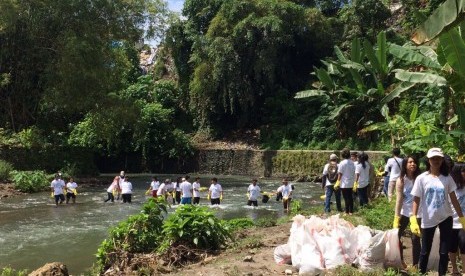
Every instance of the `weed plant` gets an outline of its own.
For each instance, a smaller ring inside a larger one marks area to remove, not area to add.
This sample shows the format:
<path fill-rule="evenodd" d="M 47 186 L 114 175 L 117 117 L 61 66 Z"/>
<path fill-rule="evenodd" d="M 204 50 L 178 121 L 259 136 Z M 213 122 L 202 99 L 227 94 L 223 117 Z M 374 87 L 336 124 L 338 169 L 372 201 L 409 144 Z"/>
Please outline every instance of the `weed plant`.
<path fill-rule="evenodd" d="M 10 174 L 13 170 L 14 169 L 12 164 L 6 161 L 2 160 L 0 160 L 0 181 L 8 181 L 10 178 Z"/>
<path fill-rule="evenodd" d="M 236 231 L 238 230 L 250 228 L 254 227 L 255 225 L 252 219 L 248 218 L 237 218 L 233 219 L 225 221 L 225 222 L 231 233 Z"/>
<path fill-rule="evenodd" d="M 255 225 L 258 227 L 269 227 L 276 226 L 277 224 L 277 220 L 273 217 L 265 217 L 258 219 L 255 223 Z"/>
<path fill-rule="evenodd" d="M 13 269 L 10 267 L 5 267 L 3 268 L 2 268 L 0 276 L 24 276 L 28 275 L 27 270 L 17 270 Z"/>
<path fill-rule="evenodd" d="M 22 191 L 20 192 L 25 192 L 29 193 L 42 191 L 49 187 L 49 182 L 46 174 L 42 171 L 37 170 L 35 171 L 11 171 L 11 179 L 14 183 L 15 189 Z"/>

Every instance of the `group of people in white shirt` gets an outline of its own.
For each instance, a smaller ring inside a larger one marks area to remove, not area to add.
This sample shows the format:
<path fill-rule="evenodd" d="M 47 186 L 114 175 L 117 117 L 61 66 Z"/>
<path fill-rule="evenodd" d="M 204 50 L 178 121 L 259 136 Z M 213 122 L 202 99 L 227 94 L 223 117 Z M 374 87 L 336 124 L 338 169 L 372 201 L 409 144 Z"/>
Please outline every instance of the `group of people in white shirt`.
<path fill-rule="evenodd" d="M 68 183 L 65 184 L 64 180 L 62 179 L 62 175 L 60 172 L 56 174 L 54 179 L 51 183 L 50 188 L 51 186 L 51 191 L 54 198 L 56 207 L 64 202 L 65 202 L 65 194 L 66 196 L 66 204 L 68 204 L 71 198 L 73 203 L 77 202 L 76 201 L 77 190 L 76 190 L 78 186 L 74 181 L 75 180 L 71 177 L 68 182 Z"/>
<path fill-rule="evenodd" d="M 107 189 L 107 193 L 108 197 L 107 198 L 104 202 L 108 202 L 109 201 L 114 202 L 116 195 L 116 200 L 120 200 L 120 198 L 122 199 L 123 203 L 131 203 L 132 201 L 132 193 L 133 187 L 131 182 L 129 182 L 129 177 L 125 175 L 125 171 L 121 171 L 119 176 L 115 176 L 115 177 L 110 185 Z"/>
<path fill-rule="evenodd" d="M 335 194 L 337 211 L 342 212 L 341 199 L 341 193 L 344 200 L 345 206 L 345 214 L 352 215 L 354 211 L 354 193 L 357 193 L 360 202 L 360 206 L 362 207 L 368 204 L 368 191 L 370 183 L 374 180 L 374 171 L 373 167 L 368 161 L 368 155 L 363 152 L 358 153 L 354 152 L 351 153 L 349 149 L 346 148 L 341 151 L 342 162 L 338 163 L 338 156 L 335 154 L 331 154 L 328 162 L 323 169 L 322 186 L 325 191 L 325 212 L 331 212 L 331 198 L 333 194 Z"/>

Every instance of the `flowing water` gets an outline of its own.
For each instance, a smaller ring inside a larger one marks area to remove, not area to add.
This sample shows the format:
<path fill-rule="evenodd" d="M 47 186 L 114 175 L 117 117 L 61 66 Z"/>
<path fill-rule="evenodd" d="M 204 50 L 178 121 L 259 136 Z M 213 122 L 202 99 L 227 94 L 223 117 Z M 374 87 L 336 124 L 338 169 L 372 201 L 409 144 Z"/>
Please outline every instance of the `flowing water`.
<path fill-rule="evenodd" d="M 138 175 L 130 178 L 133 185 L 133 204 L 102 202 L 106 195 L 106 187 L 93 187 L 78 189 L 77 204 L 60 205 L 56 208 L 49 192 L 38 193 L 12 198 L 0 199 L 0 268 L 10 266 L 15 269 L 27 269 L 31 271 L 49 262 L 57 261 L 65 263 L 68 267 L 70 274 L 80 274 L 92 266 L 98 246 L 107 236 L 108 228 L 115 225 L 129 216 L 138 213 L 147 197 L 143 194 L 149 186 L 150 176 L 146 175 Z M 273 217 L 277 218 L 284 215 L 281 202 L 276 202 L 273 196 L 266 204 L 259 202 L 259 207 L 250 207 L 246 205 L 247 200 L 246 195 L 247 188 L 250 183 L 250 178 L 241 176 L 220 176 L 219 181 L 224 191 L 224 199 L 219 207 L 215 207 L 214 211 L 218 217 L 226 219 L 241 217 L 248 217 L 254 220 L 265 217 Z M 319 198 L 323 191 L 315 183 L 295 183 L 294 199 L 302 199 L 303 204 L 323 204 Z M 263 179 L 258 182 L 262 190 L 268 192 L 275 191 L 280 184 L 279 179 Z M 205 187 L 209 186 L 209 176 L 202 176 L 201 185 Z M 201 205 L 209 206 L 206 197 L 206 192 L 201 199 Z M 168 176 L 158 176 L 162 180 Z M 113 176 L 108 176 L 109 183 Z M 177 206 L 173 206 L 170 212 L 174 210 Z"/>

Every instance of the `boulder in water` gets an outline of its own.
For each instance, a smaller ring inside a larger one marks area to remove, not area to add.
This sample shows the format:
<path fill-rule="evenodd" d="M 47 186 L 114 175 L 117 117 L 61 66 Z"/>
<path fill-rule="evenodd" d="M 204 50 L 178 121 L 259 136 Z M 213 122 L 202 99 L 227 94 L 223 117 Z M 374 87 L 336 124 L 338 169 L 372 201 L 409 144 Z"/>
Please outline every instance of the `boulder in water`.
<path fill-rule="evenodd" d="M 58 262 L 53 262 L 55 263 L 48 263 L 46 264 L 42 267 L 37 269 L 28 275 L 31 276 L 69 276 L 68 271 L 66 266 L 62 263 Z"/>

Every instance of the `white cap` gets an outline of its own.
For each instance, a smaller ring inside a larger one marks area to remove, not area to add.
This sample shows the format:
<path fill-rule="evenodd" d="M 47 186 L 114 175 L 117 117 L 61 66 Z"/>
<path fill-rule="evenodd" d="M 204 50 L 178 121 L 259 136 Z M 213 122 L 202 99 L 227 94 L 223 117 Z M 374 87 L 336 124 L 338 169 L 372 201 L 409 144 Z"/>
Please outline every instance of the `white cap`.
<path fill-rule="evenodd" d="M 431 158 L 437 156 L 444 157 L 444 155 L 441 149 L 439 148 L 432 148 L 428 150 L 427 154 L 427 158 Z"/>
<path fill-rule="evenodd" d="M 337 160 L 338 159 L 337 155 L 333 153 L 332 155 L 331 153 L 329 160 Z"/>
<path fill-rule="evenodd" d="M 186 181 L 186 178 L 184 177 L 183 176 L 182 181 Z"/>

